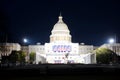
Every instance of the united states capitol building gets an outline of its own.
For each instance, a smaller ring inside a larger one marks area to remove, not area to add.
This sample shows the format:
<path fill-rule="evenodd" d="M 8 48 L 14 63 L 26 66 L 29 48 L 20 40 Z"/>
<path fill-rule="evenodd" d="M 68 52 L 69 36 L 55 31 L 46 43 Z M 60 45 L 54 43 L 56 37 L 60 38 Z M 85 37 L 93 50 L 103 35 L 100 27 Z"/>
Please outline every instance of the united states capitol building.
<path fill-rule="evenodd" d="M 93 45 L 85 45 L 84 43 L 78 44 L 80 43 L 72 43 L 72 37 L 70 33 L 70 30 L 69 30 L 67 25 L 66 25 L 62 19 L 63 17 L 61 15 L 58 17 L 58 21 L 54 26 L 51 32 L 50 38 L 50 42 L 49 43 L 45 43 L 44 45 L 39 44 L 39 43 L 35 45 L 29 45 L 28 48 L 28 53 L 35 52 L 36 54 L 36 64 L 40 63 L 38 62 L 45 63 L 68 63 L 66 62 L 73 63 L 83 63 L 85 64 L 96 63 L 96 59 L 95 54 L 92 53 L 93 49 Z"/>
<path fill-rule="evenodd" d="M 79 63 L 88 64 L 92 64 L 96 63 L 96 55 L 93 53 L 94 47 L 93 45 L 87 45 L 83 43 L 73 43 L 72 40 L 72 34 L 71 36 L 70 31 L 67 25 L 68 24 L 65 24 L 62 18 L 64 18 L 60 15 L 58 18 L 58 22 L 54 25 L 49 38 L 50 38 L 50 42 L 48 43 L 43 44 L 45 45 L 41 45 L 40 43 L 34 44 L 36 45 L 21 46 L 17 43 L 10 43 L 12 44 L 7 43 L 8 47 L 12 45 L 15 45 L 14 46 L 17 51 L 20 50 L 25 51 L 27 54 L 26 59 L 29 60 L 29 54 L 32 52 L 36 53 L 35 62 L 36 64 L 41 63 L 49 63 L 53 64 L 58 63 L 63 63 L 65 64 L 69 62 L 70 63 Z M 13 46 L 10 48 L 12 51 L 13 47 L 12 49 Z M 10 54 L 5 54 L 8 55 Z"/>
<path fill-rule="evenodd" d="M 98 48 L 106 48 L 111 50 L 117 54 L 119 57 L 120 53 L 120 43 L 115 43 L 109 44 L 111 43 L 106 43 L 100 46 L 87 45 L 83 43 L 73 43 L 72 40 L 72 36 L 68 27 L 64 22 L 61 15 L 58 18 L 58 22 L 54 25 L 49 38 L 50 38 L 50 42 L 43 45 L 42 45 L 39 43 L 38 43 L 34 45 L 30 45 L 24 46 L 26 45 L 22 46 L 18 43 L 0 43 L 0 58 L 1 60 L 2 56 L 9 56 L 12 52 L 13 51 L 23 51 L 25 52 L 27 56 L 26 57 L 26 61 L 29 61 L 30 59 L 29 55 L 31 54 L 29 53 L 35 53 L 35 59 L 34 63 L 38 64 L 41 63 L 49 63 L 54 64 L 59 63 L 67 64 L 68 62 L 71 63 L 77 63 L 88 64 L 92 64 L 96 63 L 96 53 L 94 53 L 94 50 Z M 4 49 L 2 51 L 2 48 L 6 48 Z"/>

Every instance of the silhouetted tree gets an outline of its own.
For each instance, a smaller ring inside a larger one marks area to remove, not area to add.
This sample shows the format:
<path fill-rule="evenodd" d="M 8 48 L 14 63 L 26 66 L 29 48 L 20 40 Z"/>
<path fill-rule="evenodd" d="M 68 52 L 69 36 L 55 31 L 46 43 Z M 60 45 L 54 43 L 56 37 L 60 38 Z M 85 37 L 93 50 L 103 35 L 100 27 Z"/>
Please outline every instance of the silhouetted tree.
<path fill-rule="evenodd" d="M 9 56 L 1 56 L 1 63 L 9 63 Z"/>
<path fill-rule="evenodd" d="M 23 62 L 24 64 L 25 61 L 26 53 L 22 51 L 19 51 L 18 60 L 18 61 L 22 63 Z"/>
<path fill-rule="evenodd" d="M 30 61 L 30 63 L 33 63 L 35 60 L 35 56 L 36 56 L 35 52 L 31 52 L 29 55 Z"/>
<path fill-rule="evenodd" d="M 12 52 L 9 56 L 9 61 L 12 63 L 16 63 L 17 60 L 18 62 L 18 55 L 19 55 L 18 51 L 12 51 Z"/>
<path fill-rule="evenodd" d="M 115 53 L 109 49 L 105 48 L 99 48 L 95 50 L 97 63 L 109 64 L 110 62 L 115 63 L 117 61 L 117 57 L 116 53 Z"/>
<path fill-rule="evenodd" d="M 10 62 L 14 63 L 18 62 L 23 63 L 25 62 L 25 58 L 26 56 L 25 52 L 21 51 L 12 51 L 12 52 L 9 57 Z"/>

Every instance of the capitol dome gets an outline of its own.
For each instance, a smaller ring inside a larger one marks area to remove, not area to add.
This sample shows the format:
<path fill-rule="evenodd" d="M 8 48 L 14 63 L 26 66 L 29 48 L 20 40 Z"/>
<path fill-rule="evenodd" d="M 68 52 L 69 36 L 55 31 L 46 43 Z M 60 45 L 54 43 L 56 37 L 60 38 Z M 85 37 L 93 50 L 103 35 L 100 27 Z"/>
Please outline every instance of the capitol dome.
<path fill-rule="evenodd" d="M 64 22 L 63 23 L 62 16 L 60 14 L 58 22 L 55 24 L 52 31 L 55 30 L 53 31 L 60 30 L 68 30 L 69 32 L 68 27 Z"/>
<path fill-rule="evenodd" d="M 61 14 L 58 18 L 58 21 L 54 26 L 51 32 L 50 38 L 50 42 L 71 42 L 71 37 L 70 32 L 67 25 L 63 22 Z"/>

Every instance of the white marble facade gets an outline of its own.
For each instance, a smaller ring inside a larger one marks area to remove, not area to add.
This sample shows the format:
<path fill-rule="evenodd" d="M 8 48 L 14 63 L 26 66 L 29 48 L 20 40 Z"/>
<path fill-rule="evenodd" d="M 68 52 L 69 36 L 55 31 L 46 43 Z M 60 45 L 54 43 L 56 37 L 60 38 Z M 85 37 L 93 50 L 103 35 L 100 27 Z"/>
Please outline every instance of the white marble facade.
<path fill-rule="evenodd" d="M 69 62 L 70 63 L 79 63 L 88 64 L 95 63 L 95 56 L 90 56 L 95 54 L 91 53 L 93 49 L 93 46 L 91 45 L 79 45 L 79 43 L 72 43 L 72 35 L 71 37 L 70 32 L 67 25 L 66 25 L 62 19 L 62 18 L 61 14 L 58 18 L 58 21 L 54 26 L 51 32 L 50 38 L 50 42 L 48 43 L 43 44 L 45 45 L 29 45 L 29 53 L 32 52 L 36 52 L 36 64 L 40 63 L 38 62 L 45 63 L 53 63 L 51 64 L 60 63 L 65 63 L 65 64 Z M 92 58 L 94 59 L 91 59 Z"/>

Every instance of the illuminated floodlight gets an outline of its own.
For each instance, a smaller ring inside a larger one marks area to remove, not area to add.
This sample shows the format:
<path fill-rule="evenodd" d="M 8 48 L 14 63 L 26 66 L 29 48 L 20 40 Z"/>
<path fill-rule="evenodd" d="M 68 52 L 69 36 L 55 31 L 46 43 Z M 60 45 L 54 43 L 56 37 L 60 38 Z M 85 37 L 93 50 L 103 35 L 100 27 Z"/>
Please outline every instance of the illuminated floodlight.
<path fill-rule="evenodd" d="M 112 38 L 110 38 L 109 41 L 109 43 L 115 43 L 115 40 Z"/>
<path fill-rule="evenodd" d="M 28 41 L 25 37 L 23 40 L 24 43 L 27 43 Z"/>

